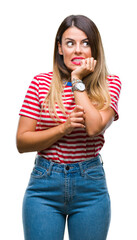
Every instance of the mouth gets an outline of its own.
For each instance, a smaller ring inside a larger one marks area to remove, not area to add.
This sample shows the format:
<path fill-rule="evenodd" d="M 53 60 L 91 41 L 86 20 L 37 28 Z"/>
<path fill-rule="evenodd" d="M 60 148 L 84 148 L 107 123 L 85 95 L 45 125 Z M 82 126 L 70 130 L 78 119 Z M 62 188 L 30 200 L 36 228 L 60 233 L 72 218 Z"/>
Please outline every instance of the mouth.
<path fill-rule="evenodd" d="M 86 58 L 80 57 L 74 57 L 76 58 L 72 58 L 71 62 L 75 65 L 81 65 L 81 60 Z"/>

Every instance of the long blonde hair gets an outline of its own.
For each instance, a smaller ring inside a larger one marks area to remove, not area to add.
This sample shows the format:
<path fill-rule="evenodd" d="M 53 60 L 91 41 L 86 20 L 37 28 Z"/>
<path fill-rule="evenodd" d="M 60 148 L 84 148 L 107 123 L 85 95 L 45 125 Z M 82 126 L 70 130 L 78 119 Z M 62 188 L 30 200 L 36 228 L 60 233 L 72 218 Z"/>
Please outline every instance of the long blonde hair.
<path fill-rule="evenodd" d="M 100 110 L 105 109 L 110 105 L 110 98 L 107 81 L 107 76 L 108 74 L 106 66 L 104 52 L 102 42 L 99 31 L 93 21 L 86 17 L 82 15 L 71 15 L 64 19 L 64 20 L 60 26 L 56 35 L 55 42 L 54 50 L 53 67 L 53 75 L 51 84 L 49 92 L 45 98 L 45 102 L 46 106 L 46 109 L 47 105 L 51 116 L 59 119 L 57 114 L 56 107 L 56 103 L 60 110 L 66 115 L 66 110 L 64 106 L 62 101 L 63 87 L 63 79 L 66 79 L 70 81 L 71 72 L 66 67 L 63 60 L 63 56 L 59 54 L 58 47 L 58 41 L 61 45 L 62 40 L 62 36 L 65 31 L 70 27 L 74 26 L 78 28 L 83 31 L 87 35 L 90 45 L 92 49 L 92 57 L 97 60 L 97 63 L 94 72 L 89 75 L 82 80 L 85 84 L 88 95 L 95 107 Z"/>

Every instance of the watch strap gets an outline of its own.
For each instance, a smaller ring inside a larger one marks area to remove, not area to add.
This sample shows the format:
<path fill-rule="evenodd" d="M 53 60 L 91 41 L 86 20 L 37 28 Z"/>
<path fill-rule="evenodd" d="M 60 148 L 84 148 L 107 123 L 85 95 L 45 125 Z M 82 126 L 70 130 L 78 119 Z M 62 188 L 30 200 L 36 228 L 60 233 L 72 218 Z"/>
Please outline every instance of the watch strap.
<path fill-rule="evenodd" d="M 72 83 L 72 85 L 76 83 L 82 82 L 82 80 L 73 78 Z"/>

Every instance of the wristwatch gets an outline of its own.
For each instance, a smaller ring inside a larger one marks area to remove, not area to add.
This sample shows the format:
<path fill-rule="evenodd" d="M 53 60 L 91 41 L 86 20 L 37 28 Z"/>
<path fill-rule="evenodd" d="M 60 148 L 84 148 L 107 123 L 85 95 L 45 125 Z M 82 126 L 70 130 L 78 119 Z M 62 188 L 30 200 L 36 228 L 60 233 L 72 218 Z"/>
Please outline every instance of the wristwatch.
<path fill-rule="evenodd" d="M 75 83 L 75 84 L 72 88 L 73 93 L 74 91 L 78 91 L 82 92 L 85 91 L 85 84 L 82 82 L 79 82 Z"/>

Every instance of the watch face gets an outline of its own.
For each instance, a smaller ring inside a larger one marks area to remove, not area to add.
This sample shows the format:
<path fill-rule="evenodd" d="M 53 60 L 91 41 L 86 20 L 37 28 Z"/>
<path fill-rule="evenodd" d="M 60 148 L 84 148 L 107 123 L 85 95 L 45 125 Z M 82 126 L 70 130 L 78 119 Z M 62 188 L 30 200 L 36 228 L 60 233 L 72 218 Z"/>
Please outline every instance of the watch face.
<path fill-rule="evenodd" d="M 76 86 L 77 90 L 82 91 L 86 90 L 85 89 L 85 85 L 82 83 L 77 83 Z"/>
<path fill-rule="evenodd" d="M 78 85 L 78 89 L 81 91 L 84 91 L 85 89 L 85 85 L 83 83 L 79 83 Z"/>
<path fill-rule="evenodd" d="M 81 92 L 85 90 L 85 84 L 83 83 L 77 83 L 72 87 L 72 91 L 76 91 L 74 90 L 78 91 L 82 91 Z"/>

